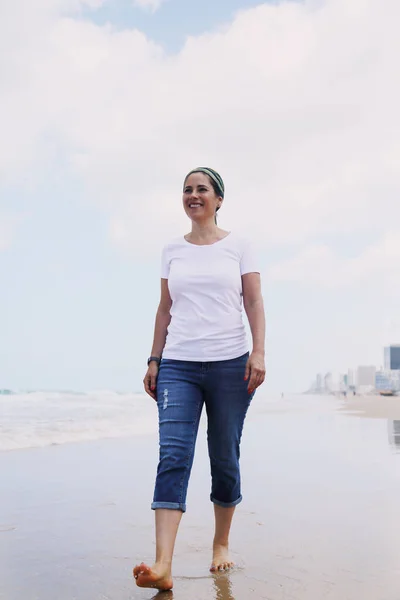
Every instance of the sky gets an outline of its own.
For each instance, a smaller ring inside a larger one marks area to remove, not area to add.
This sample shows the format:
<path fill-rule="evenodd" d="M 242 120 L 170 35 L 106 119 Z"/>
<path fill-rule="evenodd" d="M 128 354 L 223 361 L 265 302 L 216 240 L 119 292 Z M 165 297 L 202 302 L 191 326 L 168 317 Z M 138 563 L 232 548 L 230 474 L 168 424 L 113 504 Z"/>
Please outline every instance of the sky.
<path fill-rule="evenodd" d="M 188 2 L 183 0 L 18 0 L 0 3 L 0 388 L 140 391 L 151 346 L 160 285 L 160 252 L 166 242 L 191 230 L 181 204 L 182 180 L 192 167 L 206 164 L 218 170 L 225 180 L 226 196 L 219 220 L 220 227 L 251 237 L 260 257 L 267 322 L 267 392 L 304 391 L 318 372 L 344 372 L 359 365 L 383 365 L 383 346 L 400 342 L 400 76 L 398 67 L 400 6 L 396 0 L 320 0 L 257 2 L 246 0 Z"/>

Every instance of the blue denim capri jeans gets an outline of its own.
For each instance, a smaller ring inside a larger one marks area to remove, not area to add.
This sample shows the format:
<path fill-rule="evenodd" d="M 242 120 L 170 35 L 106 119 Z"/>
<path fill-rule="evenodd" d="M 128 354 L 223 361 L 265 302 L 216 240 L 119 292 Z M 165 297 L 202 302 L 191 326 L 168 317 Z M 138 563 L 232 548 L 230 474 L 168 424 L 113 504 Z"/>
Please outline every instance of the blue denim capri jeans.
<path fill-rule="evenodd" d="M 176 509 L 185 512 L 187 489 L 194 456 L 197 435 L 203 404 L 205 404 L 208 421 L 207 436 L 211 470 L 211 502 L 224 507 L 233 507 L 242 501 L 239 463 L 240 453 L 240 443 L 244 420 L 253 395 L 248 393 L 248 382 L 244 380 L 245 369 L 249 354 L 230 360 L 207 362 L 184 361 L 165 359 L 161 361 L 157 383 L 157 399 L 159 418 L 159 460 L 152 509 Z"/>

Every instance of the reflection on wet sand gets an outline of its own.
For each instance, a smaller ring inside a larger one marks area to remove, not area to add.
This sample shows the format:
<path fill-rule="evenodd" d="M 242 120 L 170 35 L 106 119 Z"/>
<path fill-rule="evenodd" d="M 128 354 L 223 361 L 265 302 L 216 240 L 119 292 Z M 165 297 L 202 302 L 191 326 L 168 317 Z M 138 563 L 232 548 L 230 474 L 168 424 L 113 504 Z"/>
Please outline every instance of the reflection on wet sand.
<path fill-rule="evenodd" d="M 235 600 L 235 599 L 232 593 L 232 585 L 228 574 L 224 573 L 220 573 L 213 576 L 213 580 L 215 592 L 215 600 Z M 174 596 L 172 589 L 171 591 L 162 591 L 157 593 L 151 600 L 173 600 Z"/>
<path fill-rule="evenodd" d="M 151 600 L 173 600 L 174 595 L 172 590 L 168 590 L 170 591 L 162 591 L 158 592 L 155 596 L 153 596 Z"/>
<path fill-rule="evenodd" d="M 389 420 L 388 425 L 390 426 L 388 427 L 389 433 L 389 443 L 394 447 L 396 452 L 400 452 L 400 420 Z"/>
<path fill-rule="evenodd" d="M 214 577 L 214 585 L 216 592 L 216 600 L 236 600 L 232 594 L 232 585 L 230 579 L 228 575 L 223 573 L 221 574 L 216 574 Z"/>

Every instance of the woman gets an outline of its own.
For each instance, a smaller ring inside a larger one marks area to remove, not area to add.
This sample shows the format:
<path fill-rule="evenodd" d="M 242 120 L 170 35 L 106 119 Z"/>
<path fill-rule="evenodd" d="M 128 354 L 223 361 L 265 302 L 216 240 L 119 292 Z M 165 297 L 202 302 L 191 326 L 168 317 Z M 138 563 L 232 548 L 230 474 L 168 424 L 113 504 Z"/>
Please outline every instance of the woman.
<path fill-rule="evenodd" d="M 191 232 L 167 245 L 162 253 L 161 298 L 156 318 L 153 345 L 144 382 L 145 391 L 157 402 L 159 415 L 160 457 L 152 507 L 155 511 L 156 533 L 156 562 L 152 567 L 142 564 L 133 568 L 137 586 L 169 590 L 173 586 L 171 568 L 175 540 L 182 515 L 186 508 L 186 495 L 202 408 L 205 403 L 208 420 L 208 445 L 212 475 L 211 500 L 214 504 L 215 530 L 211 571 L 230 569 L 232 565 L 228 550 L 229 534 L 235 507 L 241 500 L 239 461 L 241 434 L 246 413 L 256 388 L 263 383 L 265 375 L 264 349 L 265 321 L 258 264 L 248 243 L 238 236 L 217 227 L 216 214 L 223 204 L 225 188 L 221 176 L 212 169 L 200 167 L 190 172 L 184 180 L 183 207 L 192 223 Z M 251 355 L 248 351 L 242 315 L 242 302 L 249 321 L 253 343 Z"/>

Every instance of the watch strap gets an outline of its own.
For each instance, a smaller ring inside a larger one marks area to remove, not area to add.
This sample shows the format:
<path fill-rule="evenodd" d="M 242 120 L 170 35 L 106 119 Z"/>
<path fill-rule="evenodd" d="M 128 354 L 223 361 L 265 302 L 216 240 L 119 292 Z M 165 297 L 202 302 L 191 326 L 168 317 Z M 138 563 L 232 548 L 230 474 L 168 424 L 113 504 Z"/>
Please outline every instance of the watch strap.
<path fill-rule="evenodd" d="M 148 367 L 151 362 L 156 362 L 158 366 L 159 364 L 160 366 L 161 359 L 160 357 L 152 356 L 150 356 L 147 361 L 147 363 Z"/>

